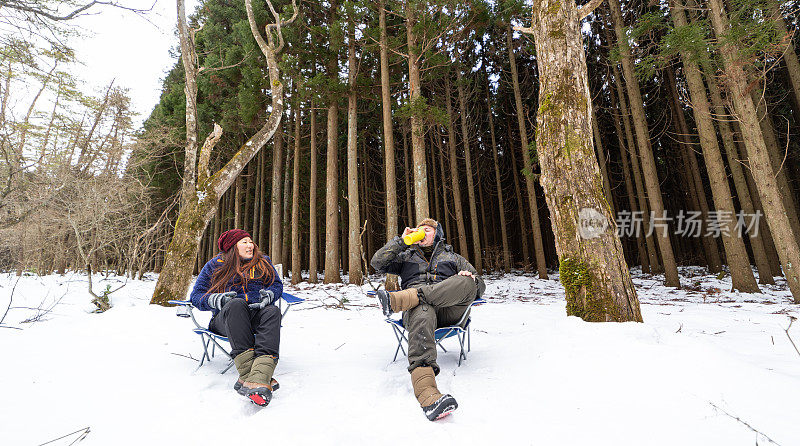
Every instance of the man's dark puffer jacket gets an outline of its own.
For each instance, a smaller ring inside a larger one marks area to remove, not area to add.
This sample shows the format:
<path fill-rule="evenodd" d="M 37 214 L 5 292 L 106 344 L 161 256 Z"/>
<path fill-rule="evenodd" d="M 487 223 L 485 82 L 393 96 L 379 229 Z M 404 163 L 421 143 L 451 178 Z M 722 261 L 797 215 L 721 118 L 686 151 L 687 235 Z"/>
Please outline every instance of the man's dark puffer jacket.
<path fill-rule="evenodd" d="M 406 245 L 400 236 L 396 236 L 374 254 L 371 260 L 371 266 L 378 271 L 400 276 L 402 289 L 438 283 L 464 270 L 475 274 L 478 286 L 478 297 L 482 296 L 486 288 L 483 279 L 479 277 L 476 269 L 462 256 L 454 252 L 451 245 L 444 243 L 444 233 L 441 224 L 438 224 L 434 238 L 434 249 L 432 253 L 430 262 L 426 259 L 419 245 Z"/>

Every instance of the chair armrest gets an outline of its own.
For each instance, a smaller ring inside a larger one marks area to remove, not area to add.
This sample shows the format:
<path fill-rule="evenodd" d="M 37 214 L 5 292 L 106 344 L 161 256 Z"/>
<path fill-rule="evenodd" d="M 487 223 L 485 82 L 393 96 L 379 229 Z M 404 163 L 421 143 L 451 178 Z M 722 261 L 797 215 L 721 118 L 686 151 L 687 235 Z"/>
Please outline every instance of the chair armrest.
<path fill-rule="evenodd" d="M 192 306 L 192 305 L 191 301 L 187 300 L 172 300 L 168 301 L 169 304 L 181 306 Z"/>

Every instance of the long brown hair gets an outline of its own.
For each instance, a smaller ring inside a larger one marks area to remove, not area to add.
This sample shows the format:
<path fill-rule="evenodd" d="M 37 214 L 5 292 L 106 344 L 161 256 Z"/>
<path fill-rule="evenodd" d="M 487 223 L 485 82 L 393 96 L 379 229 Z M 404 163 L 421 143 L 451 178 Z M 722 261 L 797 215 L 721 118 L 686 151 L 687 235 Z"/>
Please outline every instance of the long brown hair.
<path fill-rule="evenodd" d="M 225 288 L 231 279 L 238 276 L 243 288 L 246 290 L 248 280 L 261 279 L 266 286 L 270 286 L 274 282 L 275 274 L 274 270 L 260 251 L 257 245 L 254 244 L 253 257 L 245 262 L 238 254 L 236 246 L 234 246 L 226 252 L 221 252 L 222 265 L 212 272 L 211 285 L 206 294 L 226 291 Z"/>

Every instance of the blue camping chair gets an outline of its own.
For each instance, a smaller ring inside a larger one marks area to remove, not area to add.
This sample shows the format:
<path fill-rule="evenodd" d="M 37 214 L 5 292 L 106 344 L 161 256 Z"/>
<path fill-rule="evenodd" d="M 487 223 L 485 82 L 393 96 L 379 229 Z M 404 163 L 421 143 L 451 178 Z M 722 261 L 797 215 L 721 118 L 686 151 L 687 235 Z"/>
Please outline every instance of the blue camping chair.
<path fill-rule="evenodd" d="M 445 339 L 455 336 L 459 343 L 459 354 L 458 367 L 466 357 L 466 353 L 471 350 L 471 334 L 470 329 L 471 317 L 466 316 L 472 312 L 466 311 L 460 320 L 455 324 L 449 326 L 437 328 L 434 332 L 435 343 L 443 352 L 447 352 L 446 348 L 440 343 Z M 408 346 L 408 339 L 406 335 L 406 330 L 402 318 L 396 319 L 388 317 L 385 320 L 392 328 L 397 341 L 397 345 L 392 362 L 396 361 L 398 353 L 402 351 L 404 356 L 408 356 L 403 346 L 404 341 Z M 479 298 L 474 300 L 471 306 L 476 306 L 488 302 L 482 298 Z M 368 292 L 369 295 L 375 295 L 375 292 Z M 466 352 L 465 349 L 465 340 L 466 342 Z"/>
<path fill-rule="evenodd" d="M 222 346 L 219 341 L 229 342 L 228 338 L 215 333 L 200 324 L 196 319 L 193 312 L 195 308 L 192 304 L 190 300 L 172 300 L 167 303 L 178 306 L 177 317 L 190 318 L 196 327 L 191 330 L 196 334 L 199 335 L 203 346 L 203 354 L 198 369 L 203 365 L 206 360 L 210 361 L 215 355 L 216 348 L 219 348 L 231 361 L 221 373 L 222 374 L 226 373 L 234 364 L 230 350 Z M 285 292 L 284 291 L 278 301 L 278 306 L 281 311 L 281 320 L 283 320 L 291 307 L 306 300 Z M 212 349 L 209 354 L 209 347 Z"/>

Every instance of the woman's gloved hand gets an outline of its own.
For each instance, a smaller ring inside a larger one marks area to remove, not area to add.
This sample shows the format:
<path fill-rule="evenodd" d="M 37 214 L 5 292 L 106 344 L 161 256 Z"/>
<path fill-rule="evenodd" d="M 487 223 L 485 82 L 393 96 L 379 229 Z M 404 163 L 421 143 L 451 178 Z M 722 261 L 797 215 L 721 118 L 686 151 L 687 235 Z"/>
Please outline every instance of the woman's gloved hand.
<path fill-rule="evenodd" d="M 267 306 L 272 304 L 276 300 L 273 290 L 261 289 L 259 293 L 261 297 L 261 302 L 257 303 L 252 303 L 248 305 L 250 309 L 257 310 L 265 308 Z"/>
<path fill-rule="evenodd" d="M 220 310 L 232 299 L 236 297 L 237 293 L 232 291 L 221 293 L 212 293 L 207 296 L 207 302 L 210 307 L 215 309 Z"/>

